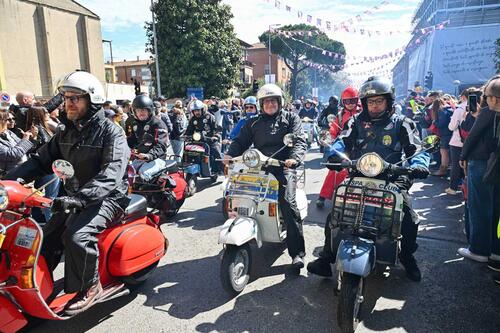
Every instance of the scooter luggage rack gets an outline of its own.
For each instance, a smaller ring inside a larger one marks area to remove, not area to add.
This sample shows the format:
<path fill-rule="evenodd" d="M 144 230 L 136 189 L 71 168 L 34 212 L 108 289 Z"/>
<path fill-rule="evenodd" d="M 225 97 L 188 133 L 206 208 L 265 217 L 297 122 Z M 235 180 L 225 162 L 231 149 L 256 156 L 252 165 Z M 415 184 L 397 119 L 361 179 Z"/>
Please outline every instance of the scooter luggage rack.
<path fill-rule="evenodd" d="M 259 202 L 265 201 L 268 195 L 271 179 L 269 176 L 265 176 L 259 175 L 259 180 L 263 179 L 267 179 L 267 182 L 254 182 L 239 180 L 240 175 L 230 176 L 227 186 L 227 196 L 232 197 L 242 197 L 255 199 L 257 197 Z M 250 189 L 244 188 L 239 188 L 239 186 L 246 187 L 250 187 Z"/>
<path fill-rule="evenodd" d="M 332 217 L 338 217 L 338 225 L 345 227 L 368 232 L 371 236 L 376 237 L 380 235 L 387 234 L 387 232 L 392 230 L 394 223 L 394 218 L 396 207 L 396 197 L 391 191 L 378 188 L 374 189 L 364 186 L 352 185 L 349 184 L 345 185 L 339 185 L 335 193 Z M 381 228 L 384 221 L 390 221 L 384 229 Z M 344 194 L 339 194 L 340 187 L 345 187 Z M 374 226 L 367 225 L 366 221 L 371 221 Z M 361 191 L 356 193 L 356 189 Z M 365 205 L 369 202 L 370 206 Z"/>

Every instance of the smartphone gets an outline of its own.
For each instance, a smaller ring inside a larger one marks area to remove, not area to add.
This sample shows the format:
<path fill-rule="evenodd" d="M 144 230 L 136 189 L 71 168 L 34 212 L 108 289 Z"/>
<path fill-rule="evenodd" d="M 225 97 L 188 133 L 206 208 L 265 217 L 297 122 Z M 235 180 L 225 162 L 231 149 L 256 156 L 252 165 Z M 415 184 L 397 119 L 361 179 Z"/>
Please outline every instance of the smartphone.
<path fill-rule="evenodd" d="M 468 97 L 468 106 L 469 112 L 473 113 L 477 112 L 478 103 L 478 99 L 477 95 L 473 94 L 470 94 Z"/>

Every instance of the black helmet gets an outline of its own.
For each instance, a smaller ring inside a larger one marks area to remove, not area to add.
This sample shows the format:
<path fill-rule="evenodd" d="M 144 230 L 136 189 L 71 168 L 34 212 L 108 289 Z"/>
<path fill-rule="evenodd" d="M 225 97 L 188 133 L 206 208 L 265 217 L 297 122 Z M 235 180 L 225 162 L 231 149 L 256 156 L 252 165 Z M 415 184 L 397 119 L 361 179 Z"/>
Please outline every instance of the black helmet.
<path fill-rule="evenodd" d="M 334 104 L 338 104 L 339 99 L 338 96 L 334 95 L 329 98 L 329 102 Z"/>
<path fill-rule="evenodd" d="M 135 109 L 148 109 L 152 114 L 153 110 L 153 101 L 148 96 L 142 95 L 137 95 L 139 96 L 135 97 L 132 103 L 132 107 Z"/>
<path fill-rule="evenodd" d="M 392 108 L 395 98 L 395 88 L 392 82 L 386 78 L 378 76 L 372 76 L 367 79 L 362 85 L 359 91 L 359 96 L 364 110 L 368 111 L 367 104 L 367 98 L 377 96 L 384 96 L 387 100 L 388 111 L 392 110 Z"/>
<path fill-rule="evenodd" d="M 372 76 L 367 79 L 362 85 L 359 91 L 359 96 L 361 100 L 365 99 L 369 97 L 383 95 L 389 95 L 393 100 L 395 97 L 395 90 L 394 86 L 391 81 L 385 78 L 377 76 Z"/>

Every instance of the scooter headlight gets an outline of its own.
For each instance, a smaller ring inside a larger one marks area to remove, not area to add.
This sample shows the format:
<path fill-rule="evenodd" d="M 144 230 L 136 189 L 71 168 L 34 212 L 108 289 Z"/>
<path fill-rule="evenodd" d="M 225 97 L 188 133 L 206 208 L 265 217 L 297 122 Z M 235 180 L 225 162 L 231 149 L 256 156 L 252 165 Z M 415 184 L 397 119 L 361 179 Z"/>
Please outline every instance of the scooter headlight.
<path fill-rule="evenodd" d="M 250 168 L 254 168 L 258 166 L 260 163 L 260 158 L 259 153 L 255 150 L 251 149 L 246 151 L 242 154 L 243 162 L 246 166 Z"/>
<path fill-rule="evenodd" d="M 199 132 L 195 132 L 192 137 L 193 137 L 193 140 L 196 141 L 200 141 L 201 139 L 201 134 Z"/>
<path fill-rule="evenodd" d="M 362 156 L 357 162 L 357 170 L 361 172 L 364 176 L 369 177 L 375 177 L 382 173 L 385 169 L 386 163 L 378 154 L 374 153 L 367 153 Z"/>
<path fill-rule="evenodd" d="M 3 185 L 0 185 L 0 211 L 3 211 L 8 208 L 7 207 L 9 203 L 9 199 L 7 191 Z"/>

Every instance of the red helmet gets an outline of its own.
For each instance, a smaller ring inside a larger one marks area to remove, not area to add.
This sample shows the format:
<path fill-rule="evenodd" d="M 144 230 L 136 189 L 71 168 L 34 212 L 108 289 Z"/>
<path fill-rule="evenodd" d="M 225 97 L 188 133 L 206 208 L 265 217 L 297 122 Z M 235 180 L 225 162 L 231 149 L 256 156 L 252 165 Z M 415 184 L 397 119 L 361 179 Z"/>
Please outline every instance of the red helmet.
<path fill-rule="evenodd" d="M 355 98 L 359 98 L 359 95 L 358 90 L 350 86 L 349 86 L 342 92 L 341 97 L 342 100 L 347 99 Z"/>

